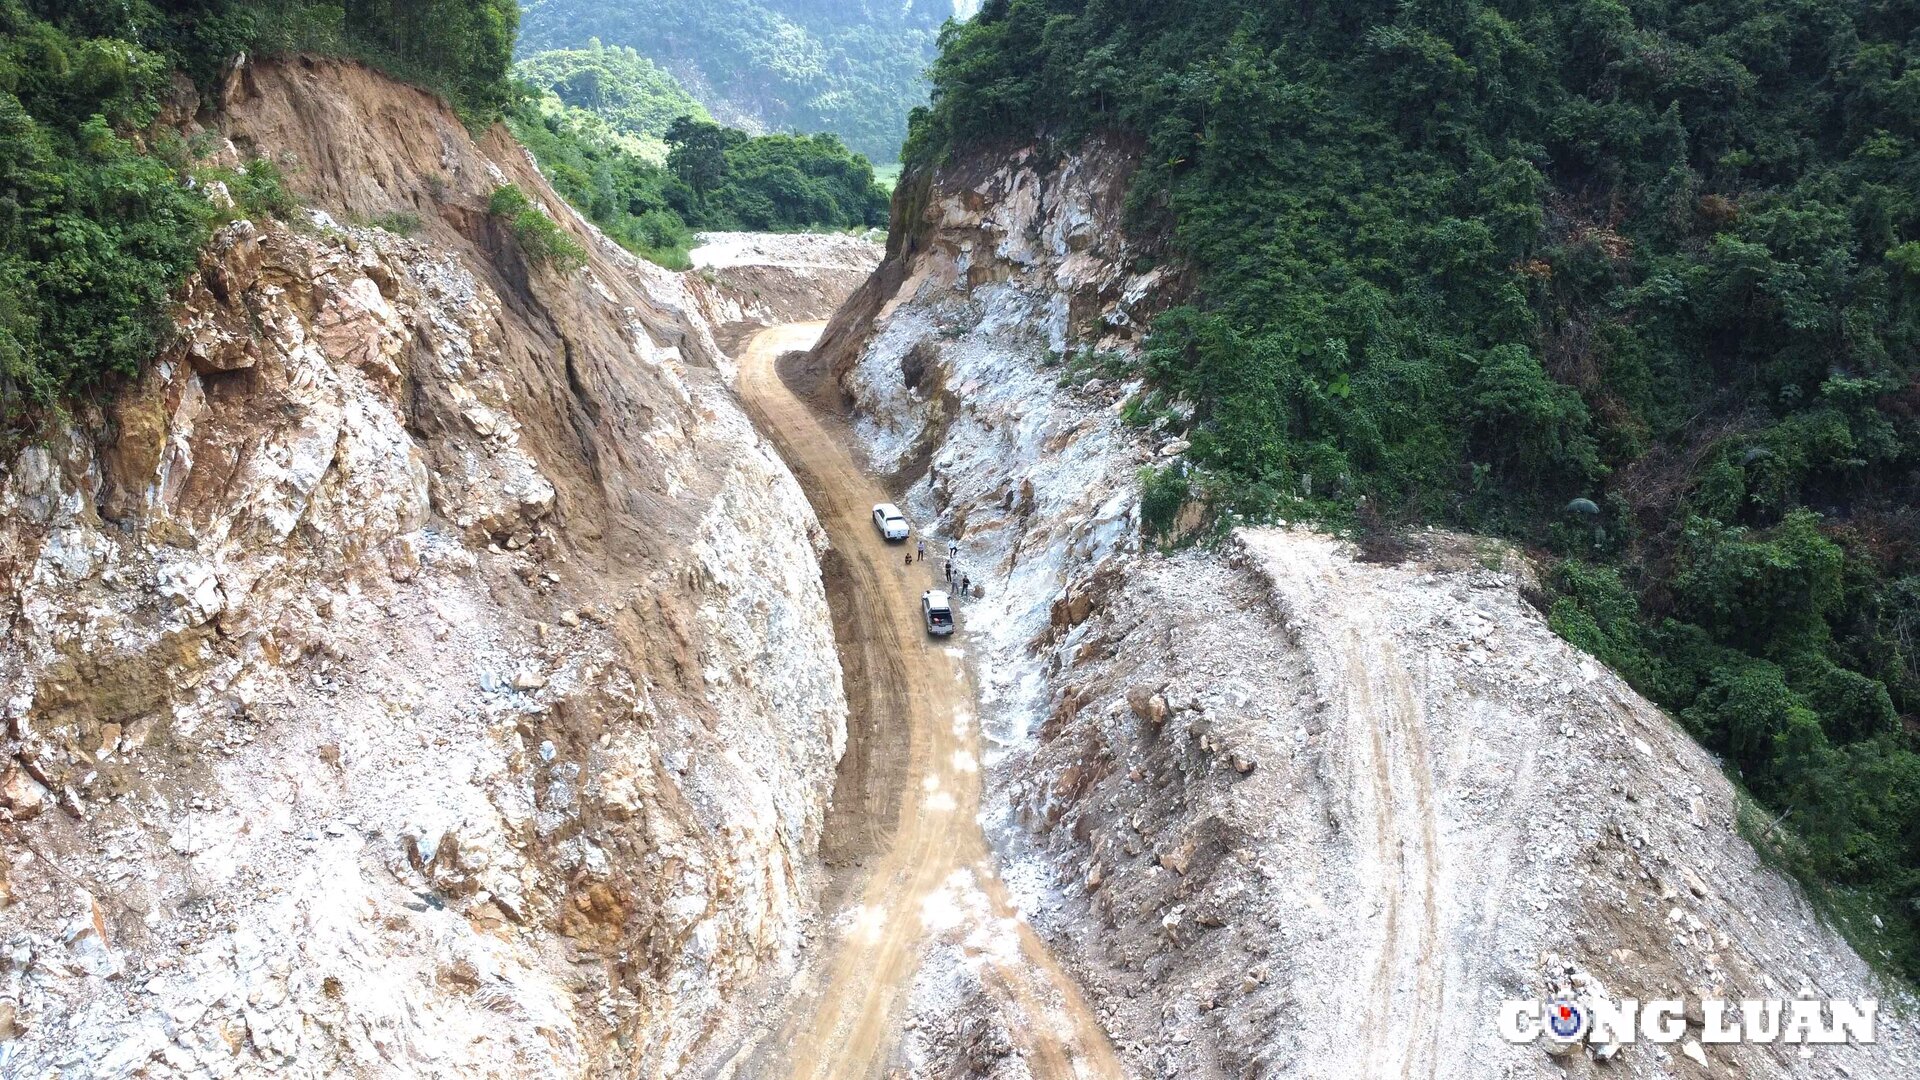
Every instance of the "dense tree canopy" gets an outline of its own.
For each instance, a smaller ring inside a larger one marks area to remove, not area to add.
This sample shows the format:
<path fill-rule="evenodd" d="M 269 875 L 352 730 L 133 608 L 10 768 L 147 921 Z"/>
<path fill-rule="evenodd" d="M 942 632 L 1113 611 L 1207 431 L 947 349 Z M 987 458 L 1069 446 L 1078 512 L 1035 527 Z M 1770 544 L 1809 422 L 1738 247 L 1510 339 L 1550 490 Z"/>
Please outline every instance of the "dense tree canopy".
<path fill-rule="evenodd" d="M 294 0 L 185 0 L 164 4 L 140 0 L 0 0 L 0 430 L 12 425 L 23 405 L 45 406 L 114 372 L 129 373 L 156 350 L 164 325 L 167 296 L 189 272 L 217 216 L 211 203 L 191 187 L 197 180 L 223 179 L 258 212 L 285 207 L 270 168 L 222 176 L 197 165 L 191 149 L 170 131 L 146 132 L 176 71 L 207 82 L 237 53 L 302 49 L 359 56 L 443 92 L 475 123 L 497 117 L 511 95 L 506 75 L 518 12 L 511 0 L 354 0 L 333 4 Z"/>
<path fill-rule="evenodd" d="M 109 370 L 129 371 L 152 352 L 159 338 L 161 307 L 170 288 L 192 266 L 212 216 L 207 200 L 185 189 L 174 166 L 141 153 L 115 131 L 149 118 L 171 68 L 164 56 L 117 41 L 71 36 L 10 2 L 0 3 L 0 382 L 0 408 L 24 398 L 42 403 Z"/>
<path fill-rule="evenodd" d="M 571 110 L 568 122 L 591 128 L 594 117 L 605 123 L 604 136 L 646 157 L 665 161 L 665 134 L 674 121 L 684 117 L 709 120 L 708 112 L 670 75 L 630 48 L 605 46 L 593 39 L 583 48 L 539 52 L 515 65 L 515 75 L 553 97 L 555 103 L 545 111 Z"/>
<path fill-rule="evenodd" d="M 668 168 L 695 195 L 684 208 L 689 218 L 707 228 L 785 231 L 811 227 L 873 227 L 887 224 L 888 194 L 876 186 L 872 165 L 831 134 L 751 136 L 710 123 L 683 118 L 670 129 Z"/>
<path fill-rule="evenodd" d="M 527 101 L 510 119 L 515 135 L 531 150 L 555 188 L 615 240 L 639 254 L 672 268 L 687 267 L 687 248 L 696 230 L 793 230 L 884 226 L 888 209 L 888 195 L 876 185 L 872 166 L 832 135 L 756 137 L 694 117 L 677 118 L 665 132 L 666 161 L 663 165 L 639 154 L 596 122 L 581 123 L 578 110 L 551 111 Z"/>
<path fill-rule="evenodd" d="M 723 121 L 788 131 L 828 131 L 839 135 L 851 148 L 877 162 L 896 161 L 909 109 L 926 97 L 922 73 L 932 55 L 938 28 L 954 9 L 946 0 L 911 2 L 903 0 L 527 0 L 523 49 L 528 51 L 575 47 L 590 37 L 633 48 L 672 69 Z"/>
<path fill-rule="evenodd" d="M 1805 840 L 1782 852 L 1835 889 L 1828 898 L 1893 916 L 1867 954 L 1920 970 L 1920 760 L 1914 752 L 1920 697 L 1920 356 L 1920 3 L 1910 0 L 1365 0 L 1339 4 L 1253 0 L 988 0 L 977 20 L 944 31 L 931 107 L 916 116 L 908 157 L 926 163 L 966 144 L 1041 131 L 1064 142 L 1101 127 L 1133 131 L 1147 146 L 1131 203 L 1142 231 L 1164 226 L 1199 276 L 1198 295 L 1160 321 L 1147 353 L 1153 391 L 1129 412 L 1139 420 L 1189 426 L 1197 489 L 1219 510 L 1366 519 L 1390 509 L 1514 535 L 1562 558 L 1555 624 L 1669 707 Z"/>

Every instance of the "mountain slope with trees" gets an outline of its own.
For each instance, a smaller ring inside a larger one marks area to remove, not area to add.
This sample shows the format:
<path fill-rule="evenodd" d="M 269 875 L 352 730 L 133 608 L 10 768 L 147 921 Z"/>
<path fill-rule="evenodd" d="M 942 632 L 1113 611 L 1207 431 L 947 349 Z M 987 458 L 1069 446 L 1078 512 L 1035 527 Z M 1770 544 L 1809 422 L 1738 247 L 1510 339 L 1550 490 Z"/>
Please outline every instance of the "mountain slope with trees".
<path fill-rule="evenodd" d="M 542 94 L 542 113 L 564 113 L 569 123 L 586 128 L 600 126 L 599 137 L 616 141 L 637 153 L 664 163 L 666 153 L 665 134 L 673 122 L 685 116 L 710 121 L 709 113 L 672 76 L 630 48 L 603 46 L 596 38 L 580 49 L 553 50 L 536 54 L 515 64 L 514 74 Z"/>
<path fill-rule="evenodd" d="M 662 72 L 631 52 L 601 50 L 536 60 L 527 73 L 548 80 L 545 89 L 509 77 L 519 8 L 510 0 L 195 0 L 104 5 L 67 0 L 0 0 L 0 432 L 10 431 L 63 400 L 135 371 L 156 352 L 169 323 L 170 296 L 192 269 L 215 226 L 228 215 L 198 189 L 215 180 L 227 186 L 246 214 L 288 214 L 294 209 L 271 162 L 219 169 L 160 120 L 181 75 L 210 90 L 234 56 L 304 53 L 355 58 L 440 94 L 476 129 L 507 117 L 563 192 L 627 247 L 678 266 L 695 228 L 785 229 L 868 226 L 884 221 L 886 197 L 875 188 L 871 166 L 831 136 L 753 138 L 719 128 Z M 665 138 L 676 121 L 689 124 L 677 165 Z"/>
<path fill-rule="evenodd" d="M 879 163 L 896 161 L 910 108 L 926 98 L 922 73 L 931 59 L 940 26 L 957 10 L 948 0 L 617 0 L 528 0 L 524 5 L 524 52 L 579 47 L 589 38 L 635 49 L 671 70 L 724 123 L 783 131 L 829 131 L 839 135 L 852 149 Z"/>
<path fill-rule="evenodd" d="M 508 118 L 512 132 L 532 153 L 556 190 L 619 244 L 669 268 L 688 269 L 687 251 L 697 230 L 789 231 L 879 227 L 887 221 L 888 195 L 876 182 L 872 165 L 832 135 L 753 135 L 690 116 L 675 120 L 664 135 L 665 164 L 635 150 L 626 138 L 612 133 L 600 118 L 575 108 L 552 109 L 529 97 Z"/>
<path fill-rule="evenodd" d="M 1557 564 L 1554 624 L 1668 707 L 1767 808 L 1757 842 L 1798 869 L 1873 957 L 1916 975 L 1920 961 L 1920 380 L 1920 5 L 1908 0 L 1601 0 L 1277 5 L 1246 0 L 989 0 L 976 20 L 944 31 L 931 107 L 917 114 L 906 157 L 923 164 L 1002 138 L 1072 140 L 1101 128 L 1129 131 L 1146 146 L 1129 200 L 1140 231 L 1162 230 L 1199 283 L 1192 303 L 1160 319 L 1145 356 L 1150 389 L 1128 412 L 1135 420 L 1188 428 L 1191 463 L 1148 478 L 1163 516 L 1198 497 L 1224 521 L 1303 514 L 1362 527 L 1438 520 L 1519 538 Z"/>
<path fill-rule="evenodd" d="M 257 3 L 223 0 L 102 5 L 71 0 L 0 0 L 0 428 L 10 428 L 27 411 L 136 368 L 154 353 L 165 325 L 169 294 L 187 276 L 221 212 L 191 185 L 213 180 L 225 181 L 251 213 L 284 209 L 273 167 L 261 162 L 238 174 L 202 166 L 193 149 L 169 130 L 147 131 L 170 94 L 176 71 L 206 85 L 240 52 L 308 52 L 355 56 L 440 92 L 473 124 L 497 118 L 511 96 L 506 78 L 517 15 L 512 0 L 353 0 L 343 5 L 290 0 Z"/>

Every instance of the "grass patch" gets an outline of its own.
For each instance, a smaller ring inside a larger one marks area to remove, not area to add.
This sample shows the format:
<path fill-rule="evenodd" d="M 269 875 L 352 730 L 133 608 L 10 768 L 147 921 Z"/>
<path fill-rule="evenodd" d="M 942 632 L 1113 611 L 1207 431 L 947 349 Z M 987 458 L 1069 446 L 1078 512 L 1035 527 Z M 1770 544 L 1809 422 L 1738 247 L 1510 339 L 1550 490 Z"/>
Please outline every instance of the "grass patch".
<path fill-rule="evenodd" d="M 587 250 L 562 229 L 552 217 L 531 202 L 517 186 L 509 184 L 495 189 L 489 200 L 488 212 L 506 223 L 522 252 L 531 264 L 548 267 L 563 275 L 573 273 L 586 265 Z"/>
<path fill-rule="evenodd" d="M 423 221 L 419 213 L 409 210 L 398 210 L 376 215 L 369 221 L 373 226 L 402 237 L 411 237 L 418 233 L 423 226 Z"/>

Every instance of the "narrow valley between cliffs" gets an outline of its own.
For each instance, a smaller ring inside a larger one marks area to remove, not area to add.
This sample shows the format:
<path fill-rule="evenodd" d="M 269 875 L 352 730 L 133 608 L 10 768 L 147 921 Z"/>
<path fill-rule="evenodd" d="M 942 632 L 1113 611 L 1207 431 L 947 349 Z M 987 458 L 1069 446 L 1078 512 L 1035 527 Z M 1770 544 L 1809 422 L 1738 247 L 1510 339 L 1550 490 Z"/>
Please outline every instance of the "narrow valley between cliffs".
<path fill-rule="evenodd" d="M 0 449 L 0 1080 L 1913 1080 L 1920 1075 L 1920 998 L 1777 857 L 1801 818 L 1757 802 L 1738 766 L 1567 635 L 1543 551 L 1469 529 L 1230 510 L 1199 464 L 1222 427 L 1177 390 L 1179 358 L 1155 350 L 1204 297 L 1206 277 L 1136 212 L 1153 145 L 1116 128 L 1067 143 L 999 135 L 908 162 L 885 231 L 705 232 L 680 219 L 665 250 L 637 243 L 647 190 L 569 202 L 614 174 L 551 168 L 537 140 L 581 133 L 486 122 L 358 60 L 305 54 L 223 57 L 215 79 L 170 81 L 141 145 L 189 145 L 204 173 L 167 194 L 219 205 L 167 306 L 153 355 L 73 394 Z M 1879 1001 L 1877 1037 L 1816 1046 L 1713 1040 L 1700 1002 L 1798 998 Z M 1673 1040 L 1506 1038 L 1497 1025 L 1509 1003 L 1684 1001 Z M 835 142 L 735 133 L 735 155 L 798 144 L 838 160 Z M 990 29 L 1039 0 L 962 7 Z M 928 626 L 922 595 L 952 592 L 954 622 Z M 873 512 L 896 503 L 913 535 L 888 541 Z M 804 194 L 806 174 L 783 166 L 753 179 Z M 271 175 L 276 199 L 249 207 L 245 184 Z M 865 162 L 850 172 L 882 220 Z"/>
<path fill-rule="evenodd" d="M 750 415 L 793 470 L 836 550 L 829 586 L 849 703 L 849 742 L 822 848 L 856 853 L 837 889 L 841 901 L 812 966 L 792 989 L 787 1016 L 770 1038 L 755 1040 L 725 1064 L 725 1074 L 821 1080 L 886 1075 L 908 1010 L 906 1000 L 930 938 L 962 939 L 967 962 L 980 967 L 1016 1024 L 1014 1036 L 1035 1077 L 1064 1079 L 1124 1075 L 1100 1026 L 1073 983 L 1010 902 L 979 824 L 981 793 L 979 727 L 964 654 L 964 630 L 946 645 L 930 639 L 918 622 L 920 592 L 938 586 L 937 561 L 905 562 L 914 545 L 889 546 L 874 531 L 870 509 L 891 497 L 859 466 L 840 426 L 818 415 L 780 378 L 780 356 L 812 347 L 824 324 L 790 324 L 766 329 L 751 340 L 739 362 L 738 391 Z"/>

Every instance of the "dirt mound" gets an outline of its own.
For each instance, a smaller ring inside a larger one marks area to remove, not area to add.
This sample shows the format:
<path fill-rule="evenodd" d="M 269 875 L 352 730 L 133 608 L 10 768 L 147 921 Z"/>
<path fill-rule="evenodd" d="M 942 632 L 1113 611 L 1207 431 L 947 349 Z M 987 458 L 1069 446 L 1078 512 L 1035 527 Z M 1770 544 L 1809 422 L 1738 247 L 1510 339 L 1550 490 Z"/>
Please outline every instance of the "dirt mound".
<path fill-rule="evenodd" d="M 691 255 L 695 268 L 693 277 L 706 302 L 706 313 L 728 353 L 738 353 L 758 330 L 771 325 L 825 320 L 866 280 L 881 261 L 881 245 L 865 238 L 842 234 L 702 233 Z"/>

